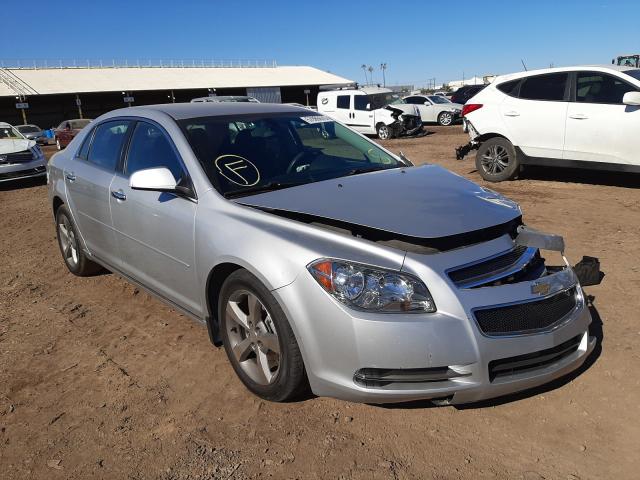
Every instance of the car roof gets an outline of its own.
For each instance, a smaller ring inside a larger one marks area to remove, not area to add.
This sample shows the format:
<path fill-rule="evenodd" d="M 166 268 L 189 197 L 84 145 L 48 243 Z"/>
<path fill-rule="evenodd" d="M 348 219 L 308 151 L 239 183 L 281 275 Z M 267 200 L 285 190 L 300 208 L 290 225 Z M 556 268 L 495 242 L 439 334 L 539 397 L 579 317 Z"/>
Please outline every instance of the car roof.
<path fill-rule="evenodd" d="M 525 71 L 502 75 L 497 77 L 492 83 L 496 84 L 508 80 L 522 78 L 530 76 L 551 73 L 570 72 L 584 70 L 623 72 L 631 70 L 637 70 L 636 67 L 602 64 L 595 64 L 591 65 L 581 65 L 565 67 L 558 67 Z"/>
<path fill-rule="evenodd" d="M 206 102 L 190 103 L 178 103 L 138 106 L 120 109 L 112 111 L 110 116 L 144 115 L 151 111 L 154 112 L 161 112 L 171 117 L 175 120 L 211 116 L 220 116 L 244 114 L 298 113 L 303 112 L 308 116 L 310 111 L 308 109 L 285 104 L 242 102 Z"/>
<path fill-rule="evenodd" d="M 0 128 L 8 128 L 12 127 L 12 125 L 6 122 L 0 122 Z"/>

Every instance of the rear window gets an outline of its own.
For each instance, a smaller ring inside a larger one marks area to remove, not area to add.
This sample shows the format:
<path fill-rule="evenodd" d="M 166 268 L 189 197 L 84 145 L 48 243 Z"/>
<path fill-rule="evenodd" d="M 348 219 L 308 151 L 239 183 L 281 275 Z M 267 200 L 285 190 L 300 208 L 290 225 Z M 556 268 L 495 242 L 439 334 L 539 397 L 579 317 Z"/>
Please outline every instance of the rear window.
<path fill-rule="evenodd" d="M 497 89 L 506 94 L 510 96 L 516 97 L 518 96 L 521 79 L 516 79 L 518 80 L 514 80 L 502 83 L 497 86 Z"/>
<path fill-rule="evenodd" d="M 349 109 L 350 105 L 350 95 L 340 95 L 338 96 L 337 97 L 337 108 L 345 109 Z"/>
<path fill-rule="evenodd" d="M 565 90 L 569 73 L 554 73 L 552 74 L 539 75 L 525 78 L 520 88 L 520 93 L 519 97 L 525 99 L 549 101 L 562 101 L 565 97 Z"/>

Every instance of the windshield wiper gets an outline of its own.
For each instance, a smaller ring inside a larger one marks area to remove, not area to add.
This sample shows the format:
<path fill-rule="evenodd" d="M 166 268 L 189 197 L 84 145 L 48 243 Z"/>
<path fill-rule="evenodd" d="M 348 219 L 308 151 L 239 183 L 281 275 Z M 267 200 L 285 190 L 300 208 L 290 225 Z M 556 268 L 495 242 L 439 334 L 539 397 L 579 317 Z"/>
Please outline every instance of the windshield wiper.
<path fill-rule="evenodd" d="M 231 198 L 240 197 L 248 195 L 272 191 L 296 186 L 301 185 L 308 182 L 271 182 L 261 185 L 257 185 L 252 187 L 248 187 L 241 190 L 236 190 L 229 192 L 224 193 L 223 196 L 226 198 Z"/>

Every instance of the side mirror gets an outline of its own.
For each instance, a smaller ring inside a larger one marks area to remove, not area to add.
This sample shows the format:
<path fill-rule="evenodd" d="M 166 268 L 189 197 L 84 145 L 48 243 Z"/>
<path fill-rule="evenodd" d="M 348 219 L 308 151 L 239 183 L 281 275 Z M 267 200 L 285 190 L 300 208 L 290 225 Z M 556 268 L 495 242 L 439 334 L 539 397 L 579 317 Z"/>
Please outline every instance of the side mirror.
<path fill-rule="evenodd" d="M 133 173 L 130 178 L 129 187 L 135 190 L 143 190 L 165 192 L 177 192 L 177 183 L 170 170 L 164 167 L 155 168 L 140 170 Z"/>
<path fill-rule="evenodd" d="M 636 106 L 640 106 L 640 92 L 638 91 L 632 91 L 624 94 L 623 99 L 623 104 L 627 105 Z"/>

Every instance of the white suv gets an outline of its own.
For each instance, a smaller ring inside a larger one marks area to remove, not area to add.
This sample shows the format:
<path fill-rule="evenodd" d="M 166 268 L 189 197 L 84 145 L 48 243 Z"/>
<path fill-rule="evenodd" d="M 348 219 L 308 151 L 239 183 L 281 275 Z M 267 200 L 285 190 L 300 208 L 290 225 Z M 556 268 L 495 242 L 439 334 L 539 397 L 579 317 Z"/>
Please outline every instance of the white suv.
<path fill-rule="evenodd" d="M 481 176 L 487 181 L 500 181 L 516 178 L 522 165 L 533 165 L 575 167 L 640 173 L 640 155 L 636 136 L 640 130 L 640 69 L 615 66 L 586 66 L 546 69 L 501 76 L 466 103 L 463 109 L 465 128 L 471 138 L 471 143 L 456 150 L 459 159 L 472 149 L 477 148 L 476 165 Z"/>

